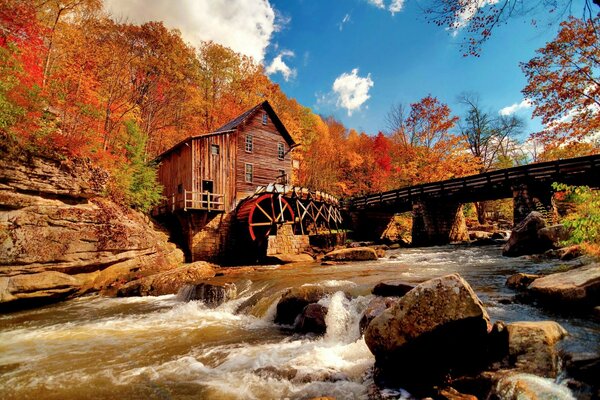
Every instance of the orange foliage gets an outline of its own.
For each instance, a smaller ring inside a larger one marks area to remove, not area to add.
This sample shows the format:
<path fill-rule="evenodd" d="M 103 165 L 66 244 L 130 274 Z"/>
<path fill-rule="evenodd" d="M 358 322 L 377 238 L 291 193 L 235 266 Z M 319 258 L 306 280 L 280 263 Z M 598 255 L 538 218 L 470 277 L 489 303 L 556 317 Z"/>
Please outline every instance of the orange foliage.
<path fill-rule="evenodd" d="M 573 156 L 589 154 L 597 151 L 597 138 L 593 137 L 600 131 L 600 84 L 598 73 L 600 66 L 600 46 L 597 29 L 600 17 L 596 17 L 593 21 L 572 18 L 561 24 L 561 29 L 556 38 L 537 51 L 537 56 L 521 66 L 527 77 L 528 83 L 522 93 L 531 100 L 534 106 L 533 115 L 541 118 L 546 127 L 544 131 L 535 134 L 535 138 L 539 139 L 547 152 L 546 159 L 567 156 Z M 581 142 L 588 143 L 584 146 Z"/>
<path fill-rule="evenodd" d="M 140 132 L 136 142 L 144 144 L 140 156 L 150 160 L 185 137 L 211 131 L 267 98 L 291 134 L 300 145 L 292 155 L 300 164 L 293 177 L 293 183 L 345 196 L 381 191 L 405 185 L 460 176 L 473 171 L 476 165 L 465 150 L 464 142 L 450 132 L 456 122 L 448 107 L 430 95 L 411 106 L 411 111 L 401 130 L 390 136 L 380 133 L 374 136 L 348 129 L 333 117 L 323 118 L 286 96 L 255 61 L 213 42 L 203 43 L 197 51 L 186 44 L 178 31 L 167 29 L 160 21 L 139 25 L 115 22 L 102 13 L 99 0 L 80 0 L 68 3 L 52 0 L 39 3 L 38 11 L 25 0 L 0 0 L 0 21 L 5 29 L 0 32 L 0 49 L 10 57 L 3 57 L 0 66 L 0 93 L 1 131 L 22 146 L 32 145 L 39 150 L 58 151 L 66 155 L 85 156 L 112 170 L 131 162 L 126 147 L 131 141 L 131 131 Z M 126 124 L 140 128 L 126 130 Z"/>

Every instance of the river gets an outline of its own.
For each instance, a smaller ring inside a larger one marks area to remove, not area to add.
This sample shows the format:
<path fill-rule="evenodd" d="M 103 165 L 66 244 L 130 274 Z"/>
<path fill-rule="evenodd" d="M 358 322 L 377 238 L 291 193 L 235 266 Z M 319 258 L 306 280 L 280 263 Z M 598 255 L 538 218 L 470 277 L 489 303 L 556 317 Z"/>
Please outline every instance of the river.
<path fill-rule="evenodd" d="M 370 381 L 369 375 L 374 359 L 359 334 L 358 323 L 362 312 L 371 298 L 370 289 L 381 280 L 398 279 L 414 283 L 457 271 L 471 284 L 486 306 L 492 320 L 556 320 L 569 331 L 569 337 L 560 344 L 563 349 L 575 352 L 600 351 L 600 324 L 591 320 L 557 315 L 532 306 L 512 301 L 515 292 L 503 286 L 506 278 L 516 272 L 534 273 L 559 268 L 560 262 L 536 262 L 523 258 L 502 258 L 499 247 L 443 247 L 390 250 L 382 260 L 329 266 L 316 264 L 261 268 L 241 274 L 218 278 L 237 282 L 238 298 L 211 310 L 198 301 L 182 302 L 175 295 L 138 298 L 109 298 L 90 296 L 40 308 L 0 316 L 0 398 L 5 399 L 278 399 L 302 399 L 325 395 L 343 399 L 365 399 Z M 322 337 L 294 335 L 273 323 L 276 304 L 283 290 L 301 285 L 322 285 L 340 291 L 321 301 L 330 308 L 326 318 L 327 333 Z M 350 301 L 341 291 L 352 294 Z M 402 397 L 407 394 L 395 393 L 392 397 Z"/>

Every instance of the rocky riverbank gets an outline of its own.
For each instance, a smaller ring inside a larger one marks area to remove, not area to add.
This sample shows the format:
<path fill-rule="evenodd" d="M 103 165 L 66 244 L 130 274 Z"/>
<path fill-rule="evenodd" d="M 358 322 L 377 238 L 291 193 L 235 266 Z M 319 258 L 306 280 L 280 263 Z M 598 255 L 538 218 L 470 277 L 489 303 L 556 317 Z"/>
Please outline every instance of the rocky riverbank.
<path fill-rule="evenodd" d="M 168 241 L 168 235 L 159 229 L 144 215 L 116 204 L 103 196 L 108 178 L 106 173 L 82 160 L 69 161 L 40 158 L 17 158 L 2 154 L 0 158 L 0 307 L 5 310 L 45 304 L 91 292 L 108 291 L 131 280 L 174 268 L 183 262 L 183 253 Z"/>

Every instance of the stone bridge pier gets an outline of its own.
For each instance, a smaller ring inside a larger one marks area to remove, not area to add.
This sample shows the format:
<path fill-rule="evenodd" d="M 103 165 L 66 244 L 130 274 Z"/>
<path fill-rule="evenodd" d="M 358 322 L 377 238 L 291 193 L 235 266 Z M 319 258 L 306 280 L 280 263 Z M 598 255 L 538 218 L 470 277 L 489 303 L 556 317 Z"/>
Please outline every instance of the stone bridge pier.
<path fill-rule="evenodd" d="M 412 210 L 413 221 L 412 232 L 412 244 L 415 246 L 422 246 L 443 245 L 452 242 L 466 241 L 469 239 L 462 204 L 452 201 L 437 200 L 417 201 L 413 203 Z"/>
<path fill-rule="evenodd" d="M 521 183 L 512 186 L 513 208 L 513 225 L 516 225 L 525 219 L 528 214 L 533 211 L 537 211 L 542 213 L 546 219 L 550 222 L 556 223 L 558 219 L 558 215 L 556 207 L 553 201 L 553 197 L 554 191 L 549 183 L 544 184 L 534 183 Z"/>
<path fill-rule="evenodd" d="M 380 239 L 389 224 L 393 218 L 395 213 L 393 210 L 389 211 L 385 210 L 362 210 L 360 211 L 354 211 L 344 215 L 344 219 L 350 226 L 350 228 L 353 232 L 352 237 L 356 240 L 371 241 Z"/>

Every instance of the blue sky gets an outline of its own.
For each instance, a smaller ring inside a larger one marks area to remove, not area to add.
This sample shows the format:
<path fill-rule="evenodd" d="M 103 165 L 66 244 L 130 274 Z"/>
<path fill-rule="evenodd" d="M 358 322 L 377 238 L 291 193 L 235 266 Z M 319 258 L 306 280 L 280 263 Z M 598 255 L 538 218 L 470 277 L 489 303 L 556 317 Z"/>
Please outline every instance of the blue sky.
<path fill-rule="evenodd" d="M 556 35 L 557 27 L 534 28 L 529 21 L 516 19 L 496 30 L 484 47 L 480 57 L 463 57 L 459 46 L 465 35 L 460 32 L 455 37 L 444 29 L 427 23 L 416 2 L 407 0 L 402 10 L 394 15 L 388 10 L 377 7 L 365 0 L 322 1 L 298 0 L 273 0 L 272 5 L 288 19 L 283 29 L 275 34 L 274 45 L 268 49 L 266 60 L 271 59 L 284 50 L 295 54 L 282 57 L 287 65 L 295 70 L 295 74 L 287 79 L 280 73 L 271 73 L 271 78 L 280 84 L 285 93 L 319 113 L 333 115 L 344 122 L 346 126 L 372 134 L 385 128 L 385 116 L 392 104 L 399 103 L 407 105 L 431 94 L 446 103 L 459 115 L 461 110 L 456 98 L 462 92 L 468 91 L 478 93 L 482 104 L 490 113 L 496 114 L 505 107 L 521 103 L 524 99 L 520 91 L 527 83 L 518 63 L 531 59 L 535 51 Z M 338 104 L 338 97 L 332 89 L 333 82 L 343 73 L 350 73 L 357 68 L 359 77 L 369 77 L 373 83 L 368 92 L 369 98 L 358 108 L 350 112 Z M 531 108 L 522 108 L 516 112 L 527 120 L 528 130 L 537 130 L 541 126 L 539 121 L 531 120 Z"/>
<path fill-rule="evenodd" d="M 385 128 L 385 116 L 393 104 L 401 103 L 407 106 L 430 94 L 448 104 L 457 116 L 462 113 L 456 97 L 463 92 L 477 92 L 484 108 L 492 114 L 497 114 L 501 109 L 512 106 L 516 113 L 527 120 L 527 132 L 541 129 L 539 121 L 531 120 L 531 111 L 520 92 L 526 83 L 518 62 L 526 62 L 534 56 L 535 51 L 556 35 L 558 26 L 547 27 L 545 23 L 538 23 L 538 29 L 532 26 L 531 19 L 540 15 L 513 19 L 506 25 L 498 27 L 482 49 L 481 58 L 463 57 L 460 44 L 464 38 L 464 30 L 454 35 L 443 28 L 427 23 L 419 6 L 424 0 L 130 0 L 105 0 L 106 8 L 117 17 L 140 23 L 150 20 L 162 20 L 167 27 L 180 29 L 185 40 L 194 45 L 203 40 L 212 40 L 251 56 L 264 65 L 272 80 L 280 84 L 284 92 L 320 114 L 335 116 L 348 127 L 374 134 Z M 583 9 L 582 0 L 574 0 L 573 13 L 578 16 Z M 402 10 L 393 13 L 389 10 L 393 3 L 403 4 Z"/>

